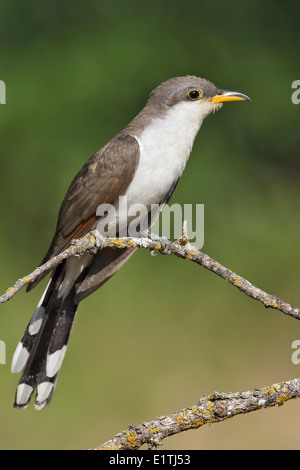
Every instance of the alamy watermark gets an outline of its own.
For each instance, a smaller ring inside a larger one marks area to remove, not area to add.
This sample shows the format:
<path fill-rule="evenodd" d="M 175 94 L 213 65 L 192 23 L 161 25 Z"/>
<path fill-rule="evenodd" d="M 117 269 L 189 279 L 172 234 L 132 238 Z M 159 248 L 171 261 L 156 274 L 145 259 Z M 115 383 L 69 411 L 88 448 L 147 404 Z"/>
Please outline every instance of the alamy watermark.
<path fill-rule="evenodd" d="M 292 349 L 294 349 L 296 350 L 292 353 L 291 360 L 294 365 L 296 365 L 300 364 L 300 340 L 294 340 L 291 346 Z"/>
<path fill-rule="evenodd" d="M 6 86 L 4 81 L 0 80 L 0 104 L 6 104 Z"/>
<path fill-rule="evenodd" d="M 6 346 L 4 341 L 0 340 L 0 364 L 6 364 Z"/>
<path fill-rule="evenodd" d="M 297 105 L 298 104 L 300 103 L 300 80 L 294 80 L 292 84 L 291 88 L 296 90 L 292 93 L 291 98 L 292 103 Z"/>
<path fill-rule="evenodd" d="M 120 196 L 118 203 L 114 205 L 108 204 L 102 204 L 98 206 L 96 214 L 100 219 L 97 225 L 97 228 L 101 235 L 114 238 L 117 237 L 130 237 L 137 238 L 156 235 L 163 236 L 169 239 L 176 240 L 182 236 L 182 232 L 183 222 L 186 221 L 189 240 L 200 250 L 204 244 L 204 204 L 185 204 L 182 206 L 179 204 L 174 204 L 170 206 L 166 204 L 150 204 L 147 206 L 139 203 L 129 204 L 127 196 Z"/>

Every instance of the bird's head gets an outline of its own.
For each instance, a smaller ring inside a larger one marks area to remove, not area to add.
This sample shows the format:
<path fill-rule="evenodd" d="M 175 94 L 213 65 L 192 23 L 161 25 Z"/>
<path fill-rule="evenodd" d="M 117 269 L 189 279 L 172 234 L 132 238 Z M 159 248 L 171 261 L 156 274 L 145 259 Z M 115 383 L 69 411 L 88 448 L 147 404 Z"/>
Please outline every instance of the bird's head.
<path fill-rule="evenodd" d="M 195 115 L 202 121 L 207 115 L 222 107 L 222 103 L 230 101 L 251 101 L 248 96 L 239 92 L 226 90 L 217 88 L 213 83 L 205 79 L 194 76 L 187 76 L 172 78 L 164 82 L 153 90 L 149 97 L 148 104 L 157 108 L 162 112 L 175 106 L 178 110 L 182 110 L 182 114 L 186 113 Z"/>

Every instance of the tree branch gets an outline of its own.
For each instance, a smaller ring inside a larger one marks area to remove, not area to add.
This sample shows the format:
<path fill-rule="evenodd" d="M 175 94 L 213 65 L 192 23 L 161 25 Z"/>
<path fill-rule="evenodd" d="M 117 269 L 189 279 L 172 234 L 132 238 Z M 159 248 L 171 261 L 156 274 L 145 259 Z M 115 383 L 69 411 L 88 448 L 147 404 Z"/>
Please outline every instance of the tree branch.
<path fill-rule="evenodd" d="M 279 383 L 257 390 L 226 394 L 217 392 L 200 400 L 198 404 L 166 416 L 159 417 L 152 421 L 146 422 L 141 425 L 131 426 L 94 450 L 111 449 L 123 450 L 128 449 L 139 449 L 143 444 L 147 444 L 150 449 L 158 446 L 164 438 L 190 429 L 194 429 L 209 423 L 215 423 L 242 414 L 256 410 L 282 404 L 288 400 L 300 397 L 300 379 L 295 379 L 290 381 Z M 300 309 L 295 307 L 273 295 L 267 293 L 252 284 L 247 280 L 217 262 L 191 245 L 184 230 L 181 238 L 173 242 L 166 239 L 152 236 L 152 238 L 109 238 L 103 237 L 96 231 L 89 233 L 86 237 L 72 241 L 71 246 L 66 250 L 39 267 L 30 274 L 20 279 L 0 297 L 0 304 L 9 300 L 26 285 L 37 278 L 40 274 L 50 271 L 65 259 L 74 256 L 78 257 L 86 253 L 96 253 L 98 249 L 104 249 L 108 247 L 117 249 L 136 248 L 149 249 L 153 255 L 156 250 L 163 254 L 174 255 L 180 258 L 190 260 L 216 274 L 248 296 L 263 303 L 265 307 L 278 310 L 296 319 L 300 320 Z"/>
<path fill-rule="evenodd" d="M 102 237 L 96 230 L 83 238 L 74 240 L 68 249 L 53 258 L 43 265 L 39 267 L 30 274 L 20 279 L 0 297 L 0 304 L 9 300 L 28 283 L 36 279 L 38 275 L 54 268 L 65 259 L 74 256 L 80 256 L 85 253 L 94 253 L 99 249 L 108 247 L 117 249 L 130 248 L 140 248 L 149 249 L 152 253 L 156 250 L 163 254 L 173 254 L 180 258 L 189 260 L 216 274 L 248 296 L 263 303 L 266 308 L 270 308 L 278 310 L 296 319 L 300 320 L 300 309 L 288 303 L 273 295 L 267 293 L 252 284 L 247 280 L 219 263 L 204 253 L 191 246 L 185 233 L 180 239 L 173 242 L 163 238 L 135 238 L 131 237 L 121 238 L 112 238 Z"/>
<path fill-rule="evenodd" d="M 226 394 L 215 392 L 211 395 L 202 397 L 196 405 L 181 410 L 167 416 L 160 416 L 156 419 L 139 425 L 129 425 L 127 429 L 117 434 L 111 439 L 98 447 L 90 450 L 137 450 L 144 444 L 148 444 L 148 449 L 157 448 L 162 442 L 164 438 L 192 429 L 196 429 L 206 424 L 210 424 L 220 422 L 238 415 L 270 407 L 283 405 L 288 400 L 300 397 L 300 379 L 295 379 L 290 381 L 274 384 L 258 390 Z"/>

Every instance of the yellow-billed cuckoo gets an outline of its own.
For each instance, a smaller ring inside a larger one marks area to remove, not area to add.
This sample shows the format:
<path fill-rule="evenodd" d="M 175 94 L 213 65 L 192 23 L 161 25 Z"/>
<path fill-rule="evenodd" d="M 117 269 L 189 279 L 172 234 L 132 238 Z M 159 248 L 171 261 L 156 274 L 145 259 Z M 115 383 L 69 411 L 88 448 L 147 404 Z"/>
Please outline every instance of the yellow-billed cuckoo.
<path fill-rule="evenodd" d="M 168 202 L 186 165 L 195 138 L 205 117 L 222 106 L 225 101 L 250 100 L 247 96 L 238 92 L 219 89 L 209 81 L 193 76 L 172 78 L 158 86 L 150 95 L 145 107 L 125 128 L 92 156 L 84 165 L 72 182 L 61 205 L 55 234 L 49 249 L 41 264 L 68 248 L 72 240 L 83 236 L 96 227 L 99 220 L 96 209 L 103 204 L 110 204 L 117 208 L 119 196 L 126 196 L 128 205 L 139 203 L 149 208 L 154 203 L 162 206 Z M 16 393 L 14 407 L 25 408 L 36 388 L 35 409 L 42 409 L 48 404 L 52 397 L 60 368 L 62 364 L 78 303 L 101 286 L 128 260 L 134 249 L 112 249 L 106 248 L 98 251 L 95 255 L 87 254 L 79 258 L 71 258 L 63 262 L 54 270 L 44 293 L 13 356 L 11 371 L 17 373 L 24 368 Z M 45 275 L 28 285 L 30 291 Z"/>

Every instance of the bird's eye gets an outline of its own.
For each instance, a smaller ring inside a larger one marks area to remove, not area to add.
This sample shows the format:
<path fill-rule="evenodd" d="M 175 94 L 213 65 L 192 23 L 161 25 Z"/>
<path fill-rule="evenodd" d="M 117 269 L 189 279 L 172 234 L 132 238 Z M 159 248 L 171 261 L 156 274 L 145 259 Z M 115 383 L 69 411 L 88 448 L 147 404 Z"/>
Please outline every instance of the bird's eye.
<path fill-rule="evenodd" d="M 187 95 L 189 99 L 195 101 L 199 99 L 203 96 L 203 91 L 201 90 L 195 89 L 188 91 Z"/>

